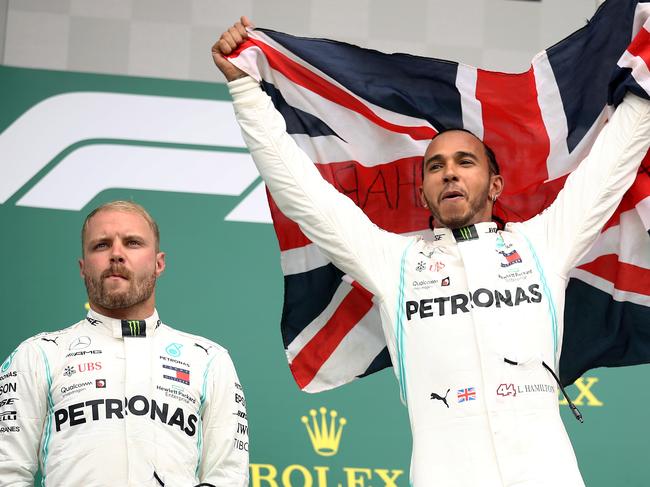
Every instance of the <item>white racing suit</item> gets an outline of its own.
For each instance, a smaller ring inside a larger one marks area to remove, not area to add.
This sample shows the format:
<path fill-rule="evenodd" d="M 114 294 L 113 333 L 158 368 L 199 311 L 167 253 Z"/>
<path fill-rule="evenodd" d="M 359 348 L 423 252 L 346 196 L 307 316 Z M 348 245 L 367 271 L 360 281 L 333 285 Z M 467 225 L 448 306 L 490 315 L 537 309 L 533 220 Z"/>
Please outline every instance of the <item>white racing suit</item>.
<path fill-rule="evenodd" d="M 145 321 L 122 321 L 101 316 L 91 310 L 86 319 L 64 330 L 39 334 L 23 342 L 0 367 L 0 486 L 22 487 L 34 485 L 34 475 L 40 464 L 44 485 L 50 487 L 148 486 L 189 487 L 198 485 L 243 487 L 248 485 L 248 429 L 244 396 L 228 352 L 217 344 L 200 337 L 177 331 L 160 322 L 156 313 Z"/>
<path fill-rule="evenodd" d="M 572 173 L 555 202 L 541 214 L 524 223 L 508 224 L 502 232 L 491 222 L 453 231 L 443 228 L 435 230 L 432 241 L 393 234 L 377 228 L 354 203 L 325 181 L 312 163 L 286 132 L 284 121 L 254 80 L 248 77 L 229 83 L 236 114 L 248 147 L 278 207 L 342 270 L 374 294 L 381 316 L 383 332 L 409 414 L 413 438 L 411 481 L 417 487 L 445 486 L 575 487 L 584 485 L 578 469 L 576 459 L 559 414 L 557 384 L 543 363 L 556 370 L 562 343 L 564 296 L 568 273 L 588 249 L 632 182 L 650 142 L 650 103 L 629 94 L 600 135 L 589 157 Z"/>

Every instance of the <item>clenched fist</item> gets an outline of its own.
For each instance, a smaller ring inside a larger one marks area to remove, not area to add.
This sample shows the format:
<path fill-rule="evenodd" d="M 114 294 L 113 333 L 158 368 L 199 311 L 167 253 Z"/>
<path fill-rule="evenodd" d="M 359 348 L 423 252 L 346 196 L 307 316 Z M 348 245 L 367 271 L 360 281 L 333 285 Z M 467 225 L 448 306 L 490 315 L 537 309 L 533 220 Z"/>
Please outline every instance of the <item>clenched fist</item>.
<path fill-rule="evenodd" d="M 246 16 L 242 16 L 239 21 L 222 34 L 217 42 L 213 45 L 211 50 L 214 62 L 224 75 L 227 81 L 231 81 L 245 76 L 247 74 L 232 64 L 225 56 L 229 55 L 248 39 L 247 27 L 255 28 Z"/>

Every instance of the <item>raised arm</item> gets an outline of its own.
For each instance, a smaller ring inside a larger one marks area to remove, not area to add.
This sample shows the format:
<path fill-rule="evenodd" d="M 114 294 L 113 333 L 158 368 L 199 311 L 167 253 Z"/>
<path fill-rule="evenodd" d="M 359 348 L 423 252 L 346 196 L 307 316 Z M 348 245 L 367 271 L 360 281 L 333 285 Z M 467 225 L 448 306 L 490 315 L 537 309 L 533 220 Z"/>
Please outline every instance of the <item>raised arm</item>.
<path fill-rule="evenodd" d="M 340 268 L 375 294 L 378 294 L 379 284 L 392 276 L 383 275 L 387 267 L 384 263 L 388 260 L 393 261 L 407 244 L 405 238 L 381 230 L 348 198 L 340 193 L 322 177 L 311 160 L 287 133 L 284 120 L 274 107 L 270 98 L 261 89 L 256 81 L 246 75 L 223 57 L 247 38 L 244 27 L 248 20 L 242 17 L 242 21 L 223 34 L 213 48 L 215 62 L 229 82 L 230 91 L 234 101 L 235 112 L 245 140 L 258 169 L 278 206 L 287 217 L 298 223 L 307 237 L 313 242 Z"/>
<path fill-rule="evenodd" d="M 539 242 L 545 242 L 558 273 L 565 275 L 576 265 L 589 249 L 635 179 L 639 166 L 650 146 L 650 102 L 629 93 L 599 135 L 588 156 L 568 178 L 563 189 L 549 208 L 524 224 L 524 229 Z"/>

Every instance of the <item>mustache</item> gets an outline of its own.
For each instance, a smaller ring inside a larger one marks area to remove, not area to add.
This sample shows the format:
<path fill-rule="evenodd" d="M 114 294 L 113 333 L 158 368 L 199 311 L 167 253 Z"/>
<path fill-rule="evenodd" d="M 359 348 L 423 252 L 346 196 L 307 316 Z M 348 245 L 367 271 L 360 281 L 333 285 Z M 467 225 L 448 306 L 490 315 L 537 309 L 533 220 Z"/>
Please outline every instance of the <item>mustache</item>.
<path fill-rule="evenodd" d="M 132 272 L 125 267 L 121 265 L 113 265 L 102 272 L 101 277 L 102 279 L 106 278 L 110 276 L 119 276 L 128 280 L 132 279 Z"/>

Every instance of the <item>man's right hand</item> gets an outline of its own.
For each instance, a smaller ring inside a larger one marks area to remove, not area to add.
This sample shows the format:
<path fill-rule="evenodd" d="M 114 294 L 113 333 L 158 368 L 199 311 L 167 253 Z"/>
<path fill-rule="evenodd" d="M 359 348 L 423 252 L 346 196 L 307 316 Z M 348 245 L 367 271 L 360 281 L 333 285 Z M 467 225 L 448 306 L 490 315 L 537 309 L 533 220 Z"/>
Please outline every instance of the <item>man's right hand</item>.
<path fill-rule="evenodd" d="M 245 72 L 235 66 L 225 57 L 234 51 L 244 42 L 248 39 L 247 27 L 254 28 L 254 26 L 246 16 L 242 16 L 239 22 L 236 23 L 221 35 L 218 41 L 213 45 L 211 50 L 214 62 L 223 74 L 227 81 L 231 81 L 248 75 Z"/>

